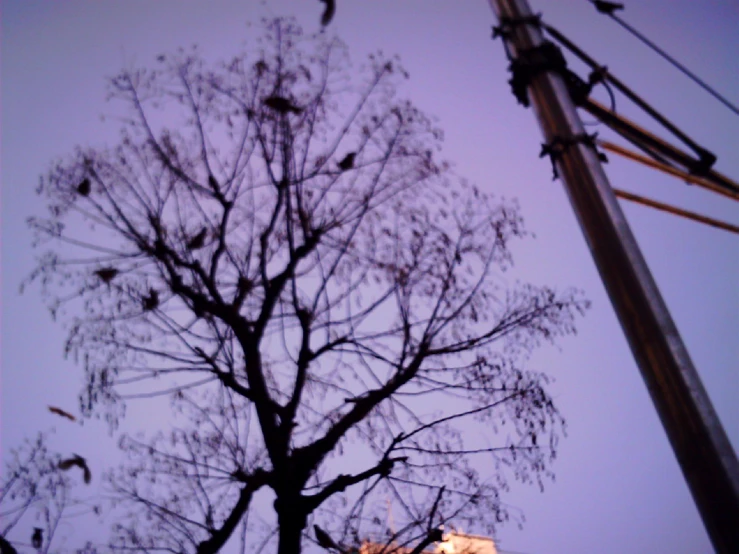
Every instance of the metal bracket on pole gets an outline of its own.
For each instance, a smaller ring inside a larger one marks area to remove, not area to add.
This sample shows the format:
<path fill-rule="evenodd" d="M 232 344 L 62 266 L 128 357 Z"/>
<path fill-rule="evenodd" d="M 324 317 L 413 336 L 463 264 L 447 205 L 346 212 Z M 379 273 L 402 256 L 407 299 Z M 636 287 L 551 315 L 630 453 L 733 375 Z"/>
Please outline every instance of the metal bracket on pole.
<path fill-rule="evenodd" d="M 586 135 L 562 73 L 562 63 L 552 56 L 548 61 L 539 59 L 526 76 L 526 98 L 535 111 L 547 145 L 560 145 L 552 159 L 565 187 L 605 286 L 715 549 L 722 554 L 739 553 L 739 462 L 713 407 L 623 214 L 601 165 L 599 154 L 590 142 L 581 138 Z M 531 51 L 541 55 L 544 42 L 538 16 L 533 16 L 526 0 L 489 0 L 501 22 L 500 32 L 513 67 L 523 52 L 525 63 L 530 62 Z"/>

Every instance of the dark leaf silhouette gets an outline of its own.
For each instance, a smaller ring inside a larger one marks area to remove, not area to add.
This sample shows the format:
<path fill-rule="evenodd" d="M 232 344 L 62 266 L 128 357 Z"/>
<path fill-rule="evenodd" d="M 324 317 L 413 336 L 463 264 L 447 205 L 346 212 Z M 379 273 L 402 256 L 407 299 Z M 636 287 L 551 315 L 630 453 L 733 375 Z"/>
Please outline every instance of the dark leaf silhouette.
<path fill-rule="evenodd" d="M 60 461 L 58 465 L 59 469 L 66 471 L 73 467 L 79 467 L 83 472 L 83 478 L 85 483 L 89 484 L 91 480 L 91 472 L 87 464 L 86 459 L 76 454 L 74 454 L 73 457 L 66 459 Z"/>
<path fill-rule="evenodd" d="M 120 273 L 117 269 L 110 267 L 106 267 L 97 270 L 94 272 L 104 283 L 108 284 Z"/>
<path fill-rule="evenodd" d="M 264 101 L 264 105 L 281 114 L 291 113 L 298 114 L 302 113 L 302 109 L 294 105 L 287 99 L 283 97 L 275 95 L 267 97 Z"/>
<path fill-rule="evenodd" d="M 142 304 L 144 311 L 152 311 L 159 306 L 159 296 L 158 292 L 154 289 L 150 288 L 148 296 L 144 297 L 142 300 Z"/>
<path fill-rule="evenodd" d="M 40 549 L 43 543 L 43 530 L 35 526 L 31 539 L 31 543 L 33 548 Z"/>
<path fill-rule="evenodd" d="M 260 77 L 269 69 L 265 61 L 264 60 L 260 60 L 254 64 L 254 67 L 257 73 L 257 76 Z"/>
<path fill-rule="evenodd" d="M 620 3 L 616 3 L 608 1 L 602 0 L 593 0 L 593 3 L 598 11 L 602 13 L 608 14 L 612 14 L 616 11 L 624 9 L 624 5 Z"/>
<path fill-rule="evenodd" d="M 53 406 L 48 406 L 48 410 L 52 413 L 68 419 L 73 422 L 76 421 L 76 417 L 70 413 L 60 408 Z"/>
<path fill-rule="evenodd" d="M 321 22 L 322 26 L 326 26 L 330 23 L 334 16 L 335 12 L 335 0 L 319 0 L 325 4 L 325 8 L 321 18 Z"/>

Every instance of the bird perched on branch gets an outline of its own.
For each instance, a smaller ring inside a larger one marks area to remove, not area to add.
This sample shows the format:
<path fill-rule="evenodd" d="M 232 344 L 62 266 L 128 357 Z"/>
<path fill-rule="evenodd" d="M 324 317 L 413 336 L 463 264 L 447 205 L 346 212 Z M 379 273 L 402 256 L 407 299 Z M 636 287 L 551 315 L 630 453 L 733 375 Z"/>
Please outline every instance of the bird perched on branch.
<path fill-rule="evenodd" d="M 207 234 L 207 229 L 203 228 L 199 233 L 190 239 L 187 243 L 187 248 L 191 250 L 196 250 L 202 248 L 204 245 Z"/>
<path fill-rule="evenodd" d="M 42 547 L 43 539 L 43 534 L 42 536 L 43 531 L 41 528 L 35 527 L 31 539 L 31 543 L 33 548 L 39 549 Z"/>
<path fill-rule="evenodd" d="M 159 304 L 159 297 L 158 293 L 154 288 L 150 288 L 149 292 L 149 296 L 142 299 L 143 309 L 146 311 L 151 311 L 157 308 Z"/>
<path fill-rule="evenodd" d="M 76 188 L 77 192 L 81 195 L 86 197 L 90 194 L 91 190 L 91 183 L 89 179 L 85 178 L 80 182 Z"/>
<path fill-rule="evenodd" d="M 330 23 L 334 16 L 335 12 L 335 0 L 319 0 L 326 5 L 323 13 L 321 19 L 321 25 L 325 27 Z"/>
<path fill-rule="evenodd" d="M 117 276 L 119 272 L 117 269 L 110 267 L 105 267 L 95 271 L 94 274 L 98 276 L 104 283 L 108 284 Z"/>
<path fill-rule="evenodd" d="M 275 95 L 267 97 L 264 101 L 264 105 L 281 114 L 285 114 L 290 112 L 296 114 L 296 115 L 301 113 L 303 109 L 294 105 L 287 99 L 283 97 Z"/>
<path fill-rule="evenodd" d="M 322 529 L 318 525 L 314 525 L 314 529 L 317 542 L 323 548 L 327 550 L 334 550 L 341 551 L 341 549 L 337 543 Z"/>
<path fill-rule="evenodd" d="M 378 465 L 378 471 L 380 476 L 384 477 L 388 477 L 392 471 L 393 467 L 396 462 L 404 463 L 408 460 L 408 456 L 403 456 L 396 458 L 384 458 Z"/>
<path fill-rule="evenodd" d="M 72 458 L 61 460 L 58 465 L 59 469 L 63 470 L 67 470 L 75 466 L 80 468 L 83 472 L 83 478 L 85 483 L 89 484 L 91 480 L 91 472 L 87 464 L 86 459 L 76 454 L 74 454 Z"/>
<path fill-rule="evenodd" d="M 338 166 L 341 171 L 346 171 L 353 168 L 354 166 L 356 156 L 356 152 L 349 152 L 339 163 L 338 161 Z"/>
<path fill-rule="evenodd" d="M 434 528 L 436 529 L 432 529 L 429 533 L 428 538 L 430 542 L 443 542 L 443 533 L 442 529 L 438 528 Z"/>
<path fill-rule="evenodd" d="M 76 421 L 76 417 L 70 413 L 60 408 L 53 406 L 48 406 L 48 410 L 52 413 L 68 419 L 73 422 Z"/>

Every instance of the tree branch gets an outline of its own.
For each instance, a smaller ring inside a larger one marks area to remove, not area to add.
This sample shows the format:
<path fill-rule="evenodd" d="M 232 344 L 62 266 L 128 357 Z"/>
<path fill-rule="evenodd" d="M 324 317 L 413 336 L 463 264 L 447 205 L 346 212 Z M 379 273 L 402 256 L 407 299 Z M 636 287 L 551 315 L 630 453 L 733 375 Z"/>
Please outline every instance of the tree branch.
<path fill-rule="evenodd" d="M 249 506 L 254 493 L 268 483 L 271 474 L 259 468 L 251 476 L 245 486 L 240 492 L 239 499 L 220 529 L 211 532 L 211 538 L 200 543 L 197 548 L 197 554 L 216 554 L 223 547 L 238 525 Z"/>
<path fill-rule="evenodd" d="M 294 456 L 300 460 L 300 467 L 307 473 L 303 476 L 307 478 L 323 459 L 336 445 L 349 429 L 361 421 L 379 404 L 388 398 L 416 375 L 421 365 L 426 358 L 427 346 L 423 343 L 407 368 L 400 368 L 386 384 L 380 388 L 370 391 L 365 395 L 357 399 L 352 409 L 339 419 L 326 433 L 323 437 L 306 446 L 295 451 Z"/>
<path fill-rule="evenodd" d="M 340 475 L 322 490 L 318 493 L 312 496 L 306 497 L 307 506 L 310 513 L 318 507 L 331 496 L 337 493 L 342 492 L 351 486 L 362 482 L 376 475 L 383 477 L 387 477 L 392 470 L 393 466 L 396 462 L 405 462 L 408 458 L 404 456 L 395 458 L 384 458 L 374 467 L 355 475 Z"/>

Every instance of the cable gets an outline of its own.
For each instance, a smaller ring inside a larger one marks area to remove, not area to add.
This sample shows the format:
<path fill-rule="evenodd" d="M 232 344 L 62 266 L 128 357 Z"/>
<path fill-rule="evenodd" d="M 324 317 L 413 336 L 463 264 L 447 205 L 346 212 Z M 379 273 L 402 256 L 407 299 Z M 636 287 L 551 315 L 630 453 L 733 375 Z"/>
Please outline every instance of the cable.
<path fill-rule="evenodd" d="M 594 70 L 601 72 L 605 79 L 628 98 L 698 155 L 701 161 L 692 169 L 697 173 L 702 173 L 711 168 L 716 160 L 715 155 L 699 145 L 678 128 L 670 121 L 639 96 L 630 88 L 618 79 L 603 66 L 600 66 L 597 62 L 554 27 L 542 22 L 541 26 L 544 31 Z"/>
<path fill-rule="evenodd" d="M 700 168 L 700 162 L 691 156 L 621 115 L 610 113 L 606 107 L 589 98 L 581 107 L 587 112 L 596 117 L 617 133 L 650 156 L 664 164 L 673 166 L 676 162 L 692 174 L 702 176 L 708 181 L 712 182 L 728 196 L 739 197 L 739 185 L 720 173 L 712 169 L 704 171 L 696 171 L 696 168 Z"/>
<path fill-rule="evenodd" d="M 619 189 L 613 188 L 615 196 L 650 207 L 689 219 L 728 231 L 739 234 L 739 226 L 738 226 L 718 220 L 693 212 L 660 202 Z"/>
<path fill-rule="evenodd" d="M 716 193 L 720 194 L 739 202 L 739 186 L 732 192 L 717 186 L 711 181 L 691 174 L 681 170 L 668 163 L 653 160 L 653 159 L 618 145 L 609 141 L 597 139 L 596 144 L 607 151 L 652 168 L 677 178 L 689 185 L 696 185 Z M 649 154 L 654 157 L 653 153 Z"/>
<path fill-rule="evenodd" d="M 736 114 L 739 115 L 739 108 L 738 108 L 683 65 L 654 43 L 634 28 L 617 16 L 614 12 L 619 9 L 623 9 L 623 5 L 597 0 L 588 0 L 595 6 L 597 11 L 609 16 L 637 38 L 669 62 L 675 67 Z"/>

